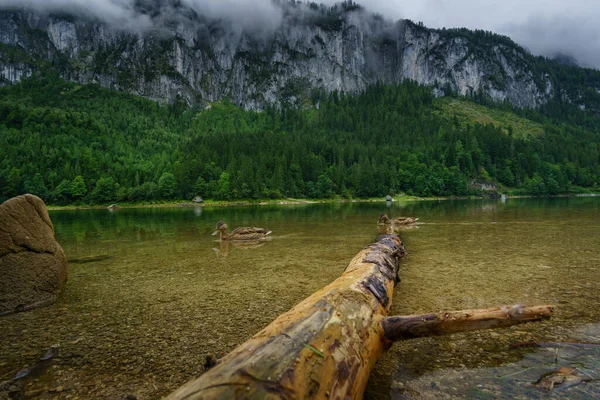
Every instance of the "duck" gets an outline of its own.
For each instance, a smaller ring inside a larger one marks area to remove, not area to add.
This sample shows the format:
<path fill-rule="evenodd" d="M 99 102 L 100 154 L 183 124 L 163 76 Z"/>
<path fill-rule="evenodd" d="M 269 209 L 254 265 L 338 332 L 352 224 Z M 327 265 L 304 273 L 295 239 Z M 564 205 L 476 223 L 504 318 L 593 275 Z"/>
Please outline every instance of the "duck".
<path fill-rule="evenodd" d="M 227 224 L 223 221 L 219 221 L 216 226 L 215 232 L 211 235 L 215 236 L 219 232 L 220 240 L 231 241 L 242 241 L 240 240 L 248 241 L 246 240 L 254 241 L 262 239 L 273 232 L 263 228 L 249 227 L 243 227 L 237 228 L 229 234 L 226 232 L 228 228 Z"/>
<path fill-rule="evenodd" d="M 390 219 L 387 215 L 383 213 L 379 215 L 378 224 L 404 225 L 410 225 L 416 223 L 419 219 L 420 218 L 408 217 L 398 217 Z"/>

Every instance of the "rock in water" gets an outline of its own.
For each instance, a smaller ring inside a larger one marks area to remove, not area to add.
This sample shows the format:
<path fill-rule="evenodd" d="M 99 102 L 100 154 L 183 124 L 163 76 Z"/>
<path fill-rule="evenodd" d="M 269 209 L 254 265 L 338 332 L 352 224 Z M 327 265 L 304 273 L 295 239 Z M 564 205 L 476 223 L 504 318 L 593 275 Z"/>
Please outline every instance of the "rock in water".
<path fill-rule="evenodd" d="M 65 253 L 55 239 L 53 226 L 44 203 L 40 198 L 28 194 L 10 199 L 0 205 L 0 316 L 19 311 L 24 311 L 53 303 L 64 288 L 67 280 L 67 270 Z"/>

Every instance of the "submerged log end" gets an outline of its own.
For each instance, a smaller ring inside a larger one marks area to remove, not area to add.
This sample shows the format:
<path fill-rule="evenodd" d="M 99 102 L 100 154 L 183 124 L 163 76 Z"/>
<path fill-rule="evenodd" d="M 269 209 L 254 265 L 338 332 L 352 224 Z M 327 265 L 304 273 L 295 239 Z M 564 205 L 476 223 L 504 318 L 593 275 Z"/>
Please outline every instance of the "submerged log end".
<path fill-rule="evenodd" d="M 385 318 L 382 322 L 385 339 L 393 342 L 413 338 L 443 335 L 476 330 L 508 327 L 523 323 L 539 321 L 550 318 L 554 308 L 549 305 L 526 307 L 522 305 L 511 306 L 505 306 L 497 308 L 477 310 L 467 310 L 408 316 L 397 316 Z"/>

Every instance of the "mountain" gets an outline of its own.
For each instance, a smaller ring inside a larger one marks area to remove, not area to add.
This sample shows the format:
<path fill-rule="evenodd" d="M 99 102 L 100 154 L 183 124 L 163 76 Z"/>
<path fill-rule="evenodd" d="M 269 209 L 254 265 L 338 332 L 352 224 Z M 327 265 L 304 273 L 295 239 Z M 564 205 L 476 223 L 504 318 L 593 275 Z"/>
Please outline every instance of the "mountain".
<path fill-rule="evenodd" d="M 549 60 L 535 57 L 508 38 L 481 31 L 430 29 L 407 20 L 391 22 L 349 1 L 331 7 L 291 1 L 275 3 L 281 9 L 282 21 L 272 30 L 255 31 L 230 21 L 203 16 L 176 0 L 162 2 L 138 0 L 136 11 L 151 21 L 151 27 L 143 29 L 120 28 L 89 16 L 44 13 L 23 9 L 5 9 L 0 11 L 0 85 L 12 84 L 41 70 L 53 69 L 66 80 L 82 83 L 97 83 L 102 86 L 169 103 L 205 104 L 226 98 L 243 108 L 259 110 L 271 105 L 288 104 L 302 106 L 318 91 L 357 93 L 378 82 L 393 84 L 409 79 L 435 88 L 436 95 L 455 93 L 463 95 L 480 94 L 499 102 L 507 100 L 516 107 L 537 107 L 556 99 L 568 100 L 588 109 L 597 107 L 600 77 L 597 71 L 565 66 Z M 574 72 L 563 68 L 571 68 L 586 77 L 584 85 L 568 81 Z"/>

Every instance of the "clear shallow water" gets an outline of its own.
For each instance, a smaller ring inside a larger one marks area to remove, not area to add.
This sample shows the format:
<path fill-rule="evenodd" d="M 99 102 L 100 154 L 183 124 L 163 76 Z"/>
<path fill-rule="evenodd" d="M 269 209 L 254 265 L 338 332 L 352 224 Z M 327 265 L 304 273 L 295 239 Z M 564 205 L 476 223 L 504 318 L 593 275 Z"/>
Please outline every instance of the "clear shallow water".
<path fill-rule="evenodd" d="M 47 347 L 60 344 L 60 356 L 40 377 L 28 380 L 26 389 L 32 397 L 87 398 L 122 398 L 129 393 L 141 398 L 159 398 L 200 373 L 207 353 L 223 356 L 289 308 L 339 276 L 350 259 L 377 236 L 376 218 L 380 212 L 421 217 L 422 226 L 402 232 L 409 254 L 401 268 L 402 281 L 395 293 L 392 314 L 407 314 L 521 303 L 557 305 L 556 316 L 549 322 L 434 339 L 420 339 L 397 344 L 381 360 L 371 378 L 365 398 L 419 398 L 551 396 L 580 398 L 600 392 L 594 381 L 560 391 L 545 392 L 530 385 L 541 375 L 558 367 L 580 363 L 575 367 L 594 378 L 598 377 L 598 350 L 592 347 L 584 350 L 536 348 L 509 349 L 509 344 L 518 342 L 575 340 L 600 343 L 600 198 L 596 198 L 545 199 L 509 199 L 506 203 L 477 201 L 427 202 L 400 204 L 351 204 L 249 207 L 97 210 L 51 212 L 57 238 L 71 260 L 92 256 L 105 257 L 95 262 L 69 264 L 69 280 L 65 295 L 53 306 L 0 319 L 0 380 L 8 379 L 21 369 L 32 364 Z M 273 230 L 273 239 L 252 248 L 222 247 L 211 234 L 217 221 L 223 219 L 231 226 L 260 226 Z"/>

